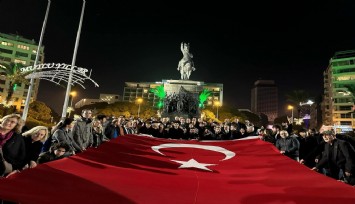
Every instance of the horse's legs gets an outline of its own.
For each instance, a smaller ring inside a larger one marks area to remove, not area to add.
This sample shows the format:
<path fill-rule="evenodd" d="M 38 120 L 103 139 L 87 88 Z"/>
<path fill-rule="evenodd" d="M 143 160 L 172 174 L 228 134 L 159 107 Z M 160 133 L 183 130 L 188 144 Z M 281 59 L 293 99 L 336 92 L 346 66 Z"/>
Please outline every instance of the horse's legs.
<path fill-rule="evenodd" d="M 182 68 L 180 69 L 181 79 L 182 81 L 184 78 L 184 72 Z"/>
<path fill-rule="evenodd" d="M 191 74 L 191 71 L 187 71 L 186 73 L 187 77 L 188 80 Z"/>

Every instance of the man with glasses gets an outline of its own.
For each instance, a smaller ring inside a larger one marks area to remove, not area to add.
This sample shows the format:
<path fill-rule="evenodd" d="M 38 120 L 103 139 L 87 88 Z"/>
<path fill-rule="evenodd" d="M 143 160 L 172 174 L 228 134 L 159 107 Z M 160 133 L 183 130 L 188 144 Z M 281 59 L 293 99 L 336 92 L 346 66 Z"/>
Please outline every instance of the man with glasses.
<path fill-rule="evenodd" d="M 92 111 L 88 109 L 83 109 L 81 118 L 77 119 L 74 125 L 73 130 L 73 138 L 80 148 L 75 151 L 77 152 L 81 152 L 85 151 L 88 147 L 92 146 L 93 142 L 92 122 Z"/>
<path fill-rule="evenodd" d="M 341 179 L 340 176 L 342 171 L 344 174 L 344 181 L 352 185 L 355 185 L 355 179 L 354 175 L 355 171 L 355 165 L 354 161 L 355 157 L 355 153 L 353 149 L 348 142 L 336 138 L 334 132 L 330 130 L 331 131 L 323 131 L 323 140 L 326 142 L 322 156 L 322 157 L 317 164 L 312 170 L 316 170 L 317 171 L 323 167 L 326 171 L 326 175 L 333 178 L 337 179 L 337 180 Z"/>

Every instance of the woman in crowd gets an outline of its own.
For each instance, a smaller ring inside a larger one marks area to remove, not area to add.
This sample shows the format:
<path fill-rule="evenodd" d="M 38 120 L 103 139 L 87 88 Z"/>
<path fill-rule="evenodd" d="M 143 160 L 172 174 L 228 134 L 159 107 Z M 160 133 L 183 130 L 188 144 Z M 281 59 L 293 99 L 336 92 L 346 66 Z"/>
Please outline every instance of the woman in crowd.
<path fill-rule="evenodd" d="M 0 130 L 0 176 L 5 176 L 11 172 L 15 172 L 20 169 L 21 169 L 24 163 L 25 158 L 26 154 L 25 145 L 23 138 L 20 133 L 24 122 L 21 118 L 21 116 L 17 114 L 11 114 L 6 116 L 1 119 Z"/>
<path fill-rule="evenodd" d="M 74 141 L 72 133 L 72 129 L 74 124 L 74 122 L 72 118 L 66 118 L 62 123 L 62 124 L 58 126 L 58 127 L 54 132 L 52 136 L 52 143 L 65 143 L 69 145 L 70 149 L 65 155 L 65 156 L 69 156 L 75 154 L 75 152 L 80 152 L 81 150 L 80 146 Z"/>
<path fill-rule="evenodd" d="M 44 126 L 37 126 L 23 133 L 25 143 L 26 151 L 26 155 L 23 169 L 29 168 L 33 168 L 37 166 L 37 160 L 42 149 L 43 143 L 47 139 L 48 135 L 48 128 Z"/>
<path fill-rule="evenodd" d="M 93 123 L 93 146 L 96 147 L 97 147 L 102 143 L 106 141 L 108 141 L 108 140 L 105 136 L 103 132 L 103 128 L 101 123 L 98 119 L 94 119 L 92 123 Z"/>

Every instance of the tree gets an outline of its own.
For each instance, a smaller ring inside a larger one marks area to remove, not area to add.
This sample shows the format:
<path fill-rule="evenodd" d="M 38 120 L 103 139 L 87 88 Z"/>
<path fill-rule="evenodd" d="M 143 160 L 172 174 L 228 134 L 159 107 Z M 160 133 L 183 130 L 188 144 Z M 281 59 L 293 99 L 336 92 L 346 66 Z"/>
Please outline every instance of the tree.
<path fill-rule="evenodd" d="M 204 108 L 204 104 L 205 102 L 211 94 L 211 92 L 206 89 L 205 89 L 200 93 L 199 98 L 199 106 L 200 108 Z"/>
<path fill-rule="evenodd" d="M 20 83 L 29 84 L 29 82 L 26 78 L 25 80 L 25 76 L 20 70 L 20 68 L 24 66 L 21 64 L 15 63 L 5 64 L 7 63 L 3 63 L 1 64 L 0 65 L 0 69 L 1 75 L 5 76 L 9 81 L 8 91 L 7 92 L 6 103 L 8 103 L 11 101 L 13 94 L 16 89 L 17 85 Z"/>
<path fill-rule="evenodd" d="M 242 115 L 243 113 L 247 119 L 248 120 L 256 126 L 260 127 L 261 125 L 261 117 L 258 115 L 252 112 L 248 111 L 241 111 Z"/>
<path fill-rule="evenodd" d="M 50 121 L 52 116 L 51 115 L 51 109 L 44 103 L 39 101 L 35 101 L 31 103 L 29 107 L 29 117 L 31 117 L 35 119 L 41 121 L 48 122 Z"/>
<path fill-rule="evenodd" d="M 158 101 L 157 108 L 159 109 L 163 107 L 165 96 L 166 98 L 166 92 L 164 90 L 164 85 L 160 85 L 155 88 L 151 88 L 149 91 L 159 98 L 159 103 Z"/>
<path fill-rule="evenodd" d="M 206 121 L 211 120 L 215 120 L 216 118 L 215 114 L 211 111 L 207 109 L 206 109 L 202 111 L 202 115 L 203 113 L 205 117 L 205 120 L 208 120 Z"/>

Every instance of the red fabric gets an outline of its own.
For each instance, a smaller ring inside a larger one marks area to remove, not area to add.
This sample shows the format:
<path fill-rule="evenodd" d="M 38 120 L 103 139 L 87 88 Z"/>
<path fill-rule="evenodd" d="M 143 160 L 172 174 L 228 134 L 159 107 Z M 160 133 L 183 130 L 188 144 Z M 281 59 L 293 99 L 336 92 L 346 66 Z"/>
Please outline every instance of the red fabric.
<path fill-rule="evenodd" d="M 14 132 L 12 131 L 8 132 L 8 133 L 3 135 L 3 134 L 0 133 L 0 147 L 1 149 L 4 145 L 6 141 L 10 139 Z"/>
<path fill-rule="evenodd" d="M 34 169 L 26 170 L 7 179 L 0 179 L 0 198 L 23 203 L 120 203 L 188 203 L 198 203 L 202 204 L 211 203 L 310 203 L 314 204 L 321 203 L 355 203 L 355 188 L 312 171 L 306 167 L 278 153 L 272 145 L 257 139 L 220 142 L 206 142 L 169 140 L 129 135 L 120 137 L 102 145 L 96 149 L 92 148 L 85 152 L 72 157 L 40 165 Z M 151 147 L 167 143 L 194 144 L 222 147 L 235 153 L 234 157 L 224 160 L 226 156 L 219 152 L 196 148 L 166 148 L 158 150 L 165 155 L 153 151 Z M 187 161 L 192 158 L 201 163 L 217 164 L 213 166 L 207 166 L 211 171 L 194 168 L 178 168 L 182 165 L 171 160 Z"/>

